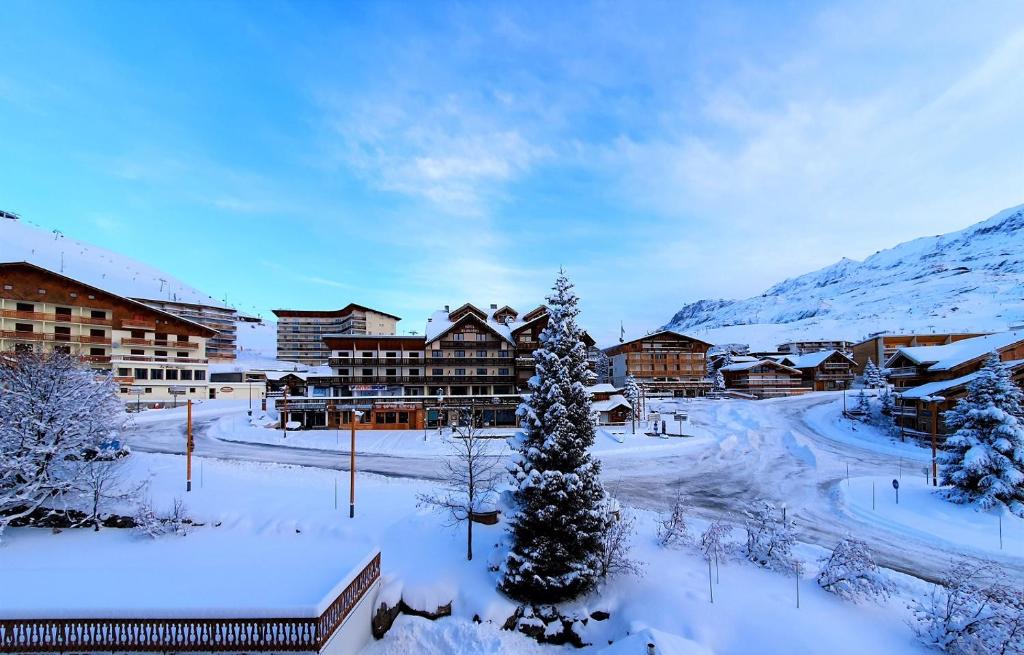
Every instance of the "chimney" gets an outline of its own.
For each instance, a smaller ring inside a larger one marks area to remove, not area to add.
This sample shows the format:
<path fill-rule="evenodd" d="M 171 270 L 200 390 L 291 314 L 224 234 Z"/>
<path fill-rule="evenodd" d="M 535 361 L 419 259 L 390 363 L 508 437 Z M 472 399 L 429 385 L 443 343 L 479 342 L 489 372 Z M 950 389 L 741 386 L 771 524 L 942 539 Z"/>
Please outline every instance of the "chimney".
<path fill-rule="evenodd" d="M 450 307 L 447 303 L 445 306 L 444 304 L 444 311 L 447 312 L 445 313 L 450 312 Z"/>
<path fill-rule="evenodd" d="M 490 303 L 490 309 L 492 310 L 496 310 L 498 307 L 496 303 L 492 303 L 491 305 Z"/>

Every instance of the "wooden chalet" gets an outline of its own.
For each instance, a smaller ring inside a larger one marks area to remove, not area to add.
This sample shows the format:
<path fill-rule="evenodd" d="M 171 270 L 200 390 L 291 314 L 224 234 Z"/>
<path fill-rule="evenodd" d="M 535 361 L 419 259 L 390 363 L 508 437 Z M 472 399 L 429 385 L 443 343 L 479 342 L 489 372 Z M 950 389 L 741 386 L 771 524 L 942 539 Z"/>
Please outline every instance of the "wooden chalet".
<path fill-rule="evenodd" d="M 707 377 L 706 358 L 711 344 L 678 332 L 665 330 L 607 348 L 605 352 L 611 363 L 613 384 L 620 387 L 624 386 L 627 375 L 631 375 L 641 384 L 653 391 L 668 392 L 676 396 L 703 396 L 710 388 L 710 382 Z"/>
<path fill-rule="evenodd" d="M 848 355 L 838 350 L 827 350 L 796 356 L 786 356 L 779 359 L 781 363 L 801 371 L 803 378 L 803 384 L 814 391 L 823 391 L 838 390 L 849 388 L 854 378 L 855 361 Z"/>
<path fill-rule="evenodd" d="M 737 362 L 720 367 L 727 390 L 750 395 L 761 399 L 766 398 L 799 395 L 811 391 L 810 387 L 804 385 L 803 373 L 798 369 L 780 363 L 771 359 Z"/>

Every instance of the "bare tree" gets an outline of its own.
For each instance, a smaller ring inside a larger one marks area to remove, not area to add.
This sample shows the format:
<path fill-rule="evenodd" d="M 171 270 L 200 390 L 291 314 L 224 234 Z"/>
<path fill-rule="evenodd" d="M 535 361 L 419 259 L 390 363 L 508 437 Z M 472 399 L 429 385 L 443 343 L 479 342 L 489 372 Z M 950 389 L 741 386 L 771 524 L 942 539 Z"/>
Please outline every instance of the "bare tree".
<path fill-rule="evenodd" d="M 613 519 L 602 537 L 602 548 L 600 566 L 600 577 L 606 579 L 611 576 L 622 574 L 637 576 L 642 572 L 641 564 L 629 556 L 632 538 L 636 532 L 634 517 L 626 510 L 618 507 L 618 502 L 611 498 L 609 508 L 617 508 L 618 517 Z"/>
<path fill-rule="evenodd" d="M 669 512 L 659 517 L 657 532 L 657 542 L 664 547 L 684 545 L 689 542 L 691 538 L 688 532 L 688 527 L 686 521 L 686 515 L 687 509 L 682 491 L 676 490 Z"/>
<path fill-rule="evenodd" d="M 496 496 L 496 486 L 504 470 L 501 466 L 505 448 L 496 445 L 504 442 L 494 439 L 487 439 L 476 425 L 475 414 L 470 412 L 467 426 L 454 425 L 449 445 L 449 454 L 445 461 L 445 475 L 440 489 L 434 493 L 418 494 L 418 500 L 421 505 L 432 507 L 448 516 L 450 525 L 467 524 L 467 560 L 473 560 L 472 532 L 474 515 L 482 511 Z"/>
<path fill-rule="evenodd" d="M 26 352 L 0 361 L 0 534 L 11 521 L 32 515 L 38 508 L 64 500 L 76 492 L 86 469 L 85 463 L 114 440 L 123 427 L 126 417 L 112 377 L 90 369 L 74 356 L 58 353 Z"/>
<path fill-rule="evenodd" d="M 85 524 L 91 524 L 95 531 L 99 531 L 105 515 L 112 504 L 137 499 L 146 486 L 144 482 L 134 486 L 128 486 L 124 477 L 122 453 L 109 449 L 105 449 L 84 461 L 78 485 L 78 491 L 86 507 L 87 518 Z"/>

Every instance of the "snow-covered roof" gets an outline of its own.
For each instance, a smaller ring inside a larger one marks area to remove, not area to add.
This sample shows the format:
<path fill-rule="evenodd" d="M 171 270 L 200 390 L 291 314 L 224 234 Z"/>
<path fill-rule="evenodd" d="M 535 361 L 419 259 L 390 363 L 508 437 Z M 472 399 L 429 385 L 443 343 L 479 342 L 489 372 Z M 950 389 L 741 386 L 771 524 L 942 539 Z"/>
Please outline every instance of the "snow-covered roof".
<path fill-rule="evenodd" d="M 826 350 L 811 353 L 807 353 L 796 357 L 792 356 L 785 358 L 795 368 L 801 369 L 806 368 L 813 368 L 818 366 L 835 353 L 839 354 L 852 362 L 846 354 L 836 350 Z"/>
<path fill-rule="evenodd" d="M 484 324 L 502 338 L 510 343 L 514 343 L 512 336 L 512 331 L 524 323 L 518 319 L 505 323 L 494 320 L 493 313 L 486 314 L 487 318 L 482 320 L 474 314 L 470 313 L 465 314 L 454 322 L 450 319 L 450 312 L 446 310 L 440 310 L 433 313 L 427 323 L 424 333 L 426 342 L 432 342 L 452 329 L 460 323 L 471 320 L 477 320 Z"/>
<path fill-rule="evenodd" d="M 612 410 L 618 407 L 623 407 L 630 408 L 631 406 L 629 402 L 621 395 L 617 394 L 611 396 L 606 400 L 592 402 L 592 407 L 594 411 L 603 412 Z"/>
<path fill-rule="evenodd" d="M 306 380 L 309 374 L 305 371 L 266 371 L 265 374 L 268 380 L 277 381 L 287 376 L 294 376 L 302 380 Z"/>
<path fill-rule="evenodd" d="M 721 367 L 720 371 L 727 371 L 732 372 L 750 370 L 762 364 L 772 367 L 788 369 L 797 374 L 801 373 L 797 369 L 783 364 L 772 359 L 766 358 L 749 362 L 744 362 L 736 363 Z"/>
<path fill-rule="evenodd" d="M 1000 350 L 1024 340 L 1024 331 L 1008 331 L 958 341 L 938 346 L 918 346 L 901 348 L 886 362 L 886 366 L 900 355 L 919 365 L 928 365 L 928 371 L 939 371 L 950 370 L 994 351 Z"/>
<path fill-rule="evenodd" d="M 620 390 L 613 385 L 608 383 L 602 383 L 589 386 L 585 389 L 591 395 L 599 393 L 614 393 Z"/>
<path fill-rule="evenodd" d="M 981 370 L 953 379 L 928 383 L 900 392 L 901 398 L 916 400 L 946 392 L 966 385 L 980 374 Z M 1012 370 L 1016 370 L 1024 366 L 1024 359 L 1004 362 L 1005 366 Z"/>

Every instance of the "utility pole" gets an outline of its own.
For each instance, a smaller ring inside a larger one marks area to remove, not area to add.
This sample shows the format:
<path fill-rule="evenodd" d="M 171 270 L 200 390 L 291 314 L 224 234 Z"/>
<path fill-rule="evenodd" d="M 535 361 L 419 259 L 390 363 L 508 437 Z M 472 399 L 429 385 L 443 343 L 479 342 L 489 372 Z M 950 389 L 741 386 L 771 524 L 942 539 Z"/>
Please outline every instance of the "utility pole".
<path fill-rule="evenodd" d="M 186 450 L 187 470 L 186 491 L 191 493 L 192 487 L 192 454 L 194 447 L 192 428 L 192 399 L 187 399 L 187 435 Z"/>
<path fill-rule="evenodd" d="M 350 518 L 354 518 L 355 512 L 355 486 L 356 464 L 356 418 L 362 414 L 353 407 L 351 414 L 350 449 Z"/>
<path fill-rule="evenodd" d="M 287 402 L 287 393 L 288 389 L 286 384 L 283 388 L 283 406 L 281 416 L 281 420 L 283 432 L 283 438 L 287 439 L 287 423 L 288 419 Z"/>

